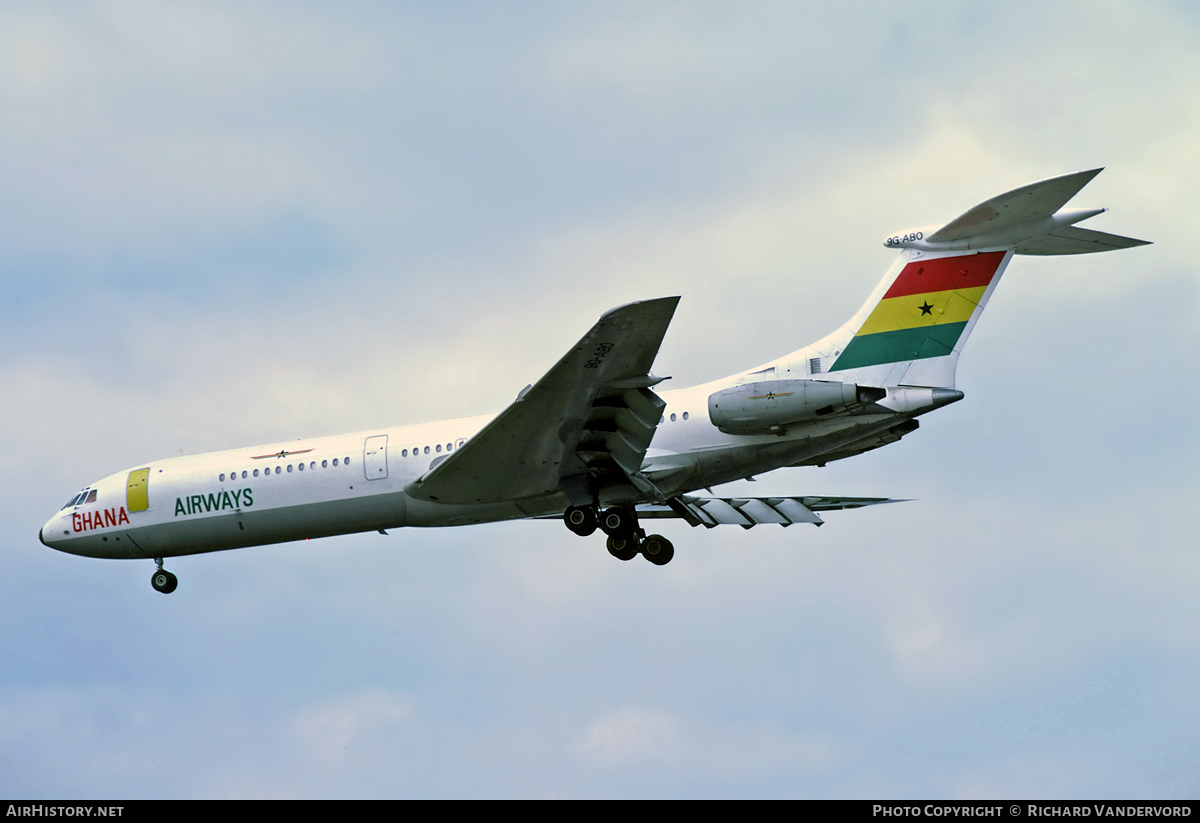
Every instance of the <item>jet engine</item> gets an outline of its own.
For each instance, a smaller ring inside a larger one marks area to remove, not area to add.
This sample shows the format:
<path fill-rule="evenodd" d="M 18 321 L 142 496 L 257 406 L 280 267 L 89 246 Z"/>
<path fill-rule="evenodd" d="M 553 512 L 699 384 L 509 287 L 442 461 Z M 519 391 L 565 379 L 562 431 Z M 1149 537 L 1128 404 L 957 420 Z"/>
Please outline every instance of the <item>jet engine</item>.
<path fill-rule="evenodd" d="M 729 434 L 754 435 L 783 433 L 790 424 L 854 411 L 885 397 L 887 393 L 885 389 L 847 383 L 804 379 L 765 381 L 745 384 L 715 392 L 708 397 L 709 420 L 720 430 Z"/>

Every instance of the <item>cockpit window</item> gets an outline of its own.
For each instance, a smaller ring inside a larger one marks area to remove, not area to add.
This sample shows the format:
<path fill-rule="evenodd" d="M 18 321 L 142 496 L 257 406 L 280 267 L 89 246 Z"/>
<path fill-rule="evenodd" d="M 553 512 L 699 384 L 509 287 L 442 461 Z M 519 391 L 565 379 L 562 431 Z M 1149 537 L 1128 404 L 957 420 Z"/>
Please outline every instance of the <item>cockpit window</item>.
<path fill-rule="evenodd" d="M 61 508 L 65 509 L 74 506 L 82 505 L 86 503 L 94 503 L 97 499 L 98 493 L 98 489 L 85 490 L 72 498 Z"/>

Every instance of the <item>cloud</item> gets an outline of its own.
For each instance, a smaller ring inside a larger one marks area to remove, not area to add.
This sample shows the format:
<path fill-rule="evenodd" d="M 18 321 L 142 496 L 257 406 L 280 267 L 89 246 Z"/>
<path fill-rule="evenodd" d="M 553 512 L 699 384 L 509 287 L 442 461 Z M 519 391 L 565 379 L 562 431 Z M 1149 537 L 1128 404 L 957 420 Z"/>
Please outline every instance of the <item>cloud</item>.
<path fill-rule="evenodd" d="M 324 9 L 125 3 L 52 14 L 19 5 L 0 10 L 0 99 L 9 115 L 0 142 L 0 349 L 3 572 L 0 576 L 0 752 L 26 794 L 221 796 L 707 796 L 1172 793 L 1195 758 L 1194 505 L 1197 285 L 1188 245 L 1197 136 L 1195 16 L 1161 3 L 1080 15 L 1041 7 L 867 4 L 815 11 L 790 5 L 631 5 Z M 684 298 L 655 369 L 681 387 L 754 365 L 823 336 L 855 310 L 892 260 L 881 237 L 904 226 L 949 219 L 984 198 L 1042 177 L 1105 164 L 1079 204 L 1113 207 L 1094 226 L 1155 241 L 1156 246 L 1108 255 L 1013 262 L 965 356 L 959 376 L 968 400 L 932 415 L 899 444 L 820 470 L 781 470 L 744 485 L 746 492 L 891 495 L 916 502 L 831 515 L 823 529 L 698 530 L 663 524 L 678 553 L 669 567 L 611 561 L 600 538 L 580 542 L 554 521 L 373 534 L 171 560 L 181 589 L 165 599 L 145 585 L 151 567 L 58 556 L 36 543 L 37 528 L 75 487 L 141 459 L 500 410 L 609 309 L 622 301 L 676 293 Z"/>
<path fill-rule="evenodd" d="M 637 762 L 669 760 L 678 755 L 678 744 L 674 720 L 670 715 L 635 709 L 620 709 L 593 722 L 574 747 L 579 756 L 605 763 L 615 763 L 623 765 Z"/>
<path fill-rule="evenodd" d="M 359 693 L 323 701 L 300 712 L 294 722 L 294 730 L 310 756 L 323 763 L 340 763 L 350 758 L 357 760 L 363 758 L 360 748 L 402 735 L 415 716 L 415 705 L 409 696 L 372 688 Z"/>

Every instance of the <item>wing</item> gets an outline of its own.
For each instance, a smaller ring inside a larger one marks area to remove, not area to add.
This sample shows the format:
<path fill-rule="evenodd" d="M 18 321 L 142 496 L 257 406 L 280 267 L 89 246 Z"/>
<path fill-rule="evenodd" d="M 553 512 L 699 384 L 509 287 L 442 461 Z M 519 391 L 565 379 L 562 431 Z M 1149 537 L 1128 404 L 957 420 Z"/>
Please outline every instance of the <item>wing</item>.
<path fill-rule="evenodd" d="M 926 237 L 930 242 L 952 241 L 982 234 L 996 234 L 1013 227 L 1051 216 L 1076 194 L 1103 169 L 1097 169 L 1070 174 L 1028 185 L 994 197 L 974 207 Z"/>
<path fill-rule="evenodd" d="M 590 502 L 592 485 L 618 483 L 646 485 L 639 468 L 666 405 L 648 388 L 661 381 L 649 373 L 680 297 L 671 297 L 632 303 L 609 311 L 552 369 L 466 444 L 406 487 L 406 492 L 416 498 L 445 503 L 490 503 L 566 492 L 575 504 Z"/>
<path fill-rule="evenodd" d="M 642 518 L 681 518 L 693 526 L 739 525 L 747 529 L 759 524 L 778 524 L 786 527 L 796 523 L 810 523 L 819 526 L 824 522 L 817 512 L 859 508 L 872 505 L 907 501 L 897 499 L 879 498 L 829 497 L 813 496 L 745 498 L 702 498 L 686 495 L 672 499 L 665 505 L 650 504 L 638 506 L 638 515 Z"/>

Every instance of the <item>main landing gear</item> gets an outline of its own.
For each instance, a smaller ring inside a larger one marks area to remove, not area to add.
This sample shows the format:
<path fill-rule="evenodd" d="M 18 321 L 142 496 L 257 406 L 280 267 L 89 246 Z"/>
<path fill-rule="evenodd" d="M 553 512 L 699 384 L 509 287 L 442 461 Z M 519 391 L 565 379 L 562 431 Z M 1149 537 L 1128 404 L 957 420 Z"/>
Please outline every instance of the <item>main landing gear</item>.
<path fill-rule="evenodd" d="M 152 586 L 156 591 L 166 594 L 172 593 L 177 588 L 178 580 L 176 576 L 163 568 L 163 558 L 155 558 L 157 569 L 152 576 L 151 581 Z"/>
<path fill-rule="evenodd" d="M 674 552 L 673 544 L 663 536 L 655 534 L 647 536 L 638 523 L 636 514 L 632 508 L 620 507 L 610 508 L 598 514 L 594 506 L 571 506 L 564 514 L 564 522 L 573 533 L 582 536 L 592 535 L 599 527 L 607 536 L 607 547 L 610 554 L 622 561 L 632 560 L 639 553 L 655 565 L 666 565 L 673 558 Z"/>

